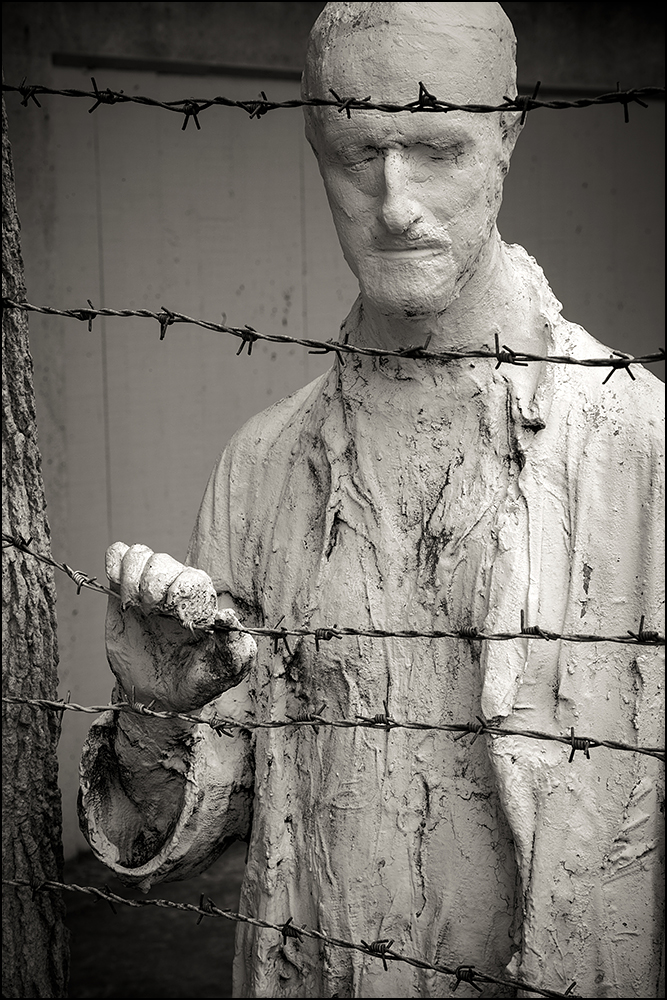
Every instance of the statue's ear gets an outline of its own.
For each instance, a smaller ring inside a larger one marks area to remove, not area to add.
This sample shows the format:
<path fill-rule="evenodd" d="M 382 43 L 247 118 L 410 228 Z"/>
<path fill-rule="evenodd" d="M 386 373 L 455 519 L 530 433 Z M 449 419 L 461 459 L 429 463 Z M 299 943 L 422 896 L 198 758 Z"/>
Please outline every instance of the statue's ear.
<path fill-rule="evenodd" d="M 507 111 L 501 114 L 500 124 L 501 128 L 502 156 L 503 173 L 508 172 L 510 159 L 515 145 L 520 133 L 523 129 L 522 112 Z"/>

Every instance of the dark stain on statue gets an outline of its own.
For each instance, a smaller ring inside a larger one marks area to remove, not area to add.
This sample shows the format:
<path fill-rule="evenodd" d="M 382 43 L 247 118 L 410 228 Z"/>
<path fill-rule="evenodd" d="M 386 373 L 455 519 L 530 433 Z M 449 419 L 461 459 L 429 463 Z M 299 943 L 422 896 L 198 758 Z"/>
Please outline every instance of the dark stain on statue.
<path fill-rule="evenodd" d="M 340 529 L 340 524 L 342 523 L 342 519 L 337 511 L 334 515 L 328 543 L 325 555 L 328 561 L 338 541 Z"/>
<path fill-rule="evenodd" d="M 590 580 L 593 572 L 593 568 L 584 562 L 583 569 L 583 585 L 584 591 L 587 595 L 589 591 Z"/>

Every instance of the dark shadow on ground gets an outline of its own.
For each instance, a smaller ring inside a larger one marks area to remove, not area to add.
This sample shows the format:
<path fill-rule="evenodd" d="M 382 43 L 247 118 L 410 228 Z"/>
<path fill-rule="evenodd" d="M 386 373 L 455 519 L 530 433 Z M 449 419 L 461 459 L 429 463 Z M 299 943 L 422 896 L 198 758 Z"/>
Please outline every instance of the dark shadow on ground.
<path fill-rule="evenodd" d="M 197 915 L 181 911 L 151 907 L 135 909 L 116 904 L 116 915 L 108 904 L 87 894 L 66 891 L 67 925 L 70 931 L 71 960 L 69 998 L 227 998 L 232 997 L 232 966 L 236 922 L 206 916 L 197 926 Z M 146 894 L 125 887 L 91 854 L 82 854 L 65 864 L 65 882 L 102 888 L 106 885 L 114 892 L 129 899 L 166 899 L 198 905 L 202 893 L 221 908 L 237 910 L 246 852 L 245 844 L 236 844 L 202 875 L 184 882 L 160 883 Z"/>

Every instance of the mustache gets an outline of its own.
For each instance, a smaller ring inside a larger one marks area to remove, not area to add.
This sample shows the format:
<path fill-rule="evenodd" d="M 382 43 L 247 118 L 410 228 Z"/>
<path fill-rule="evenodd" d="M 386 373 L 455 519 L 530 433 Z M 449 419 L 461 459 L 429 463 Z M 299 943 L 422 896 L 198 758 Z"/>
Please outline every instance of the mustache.
<path fill-rule="evenodd" d="M 371 249 L 380 252 L 397 252 L 415 250 L 426 250 L 430 249 L 444 251 L 448 251 L 453 243 L 446 232 L 435 232 L 431 229 L 415 230 L 396 235 L 386 233 L 376 234 L 371 237 Z"/>

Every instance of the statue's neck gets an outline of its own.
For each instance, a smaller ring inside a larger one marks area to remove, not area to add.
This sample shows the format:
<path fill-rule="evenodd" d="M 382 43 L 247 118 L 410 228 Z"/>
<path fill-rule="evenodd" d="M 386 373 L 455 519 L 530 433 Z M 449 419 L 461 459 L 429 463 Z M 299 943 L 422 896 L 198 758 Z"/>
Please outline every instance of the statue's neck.
<path fill-rule="evenodd" d="M 354 341 L 360 345 L 393 351 L 428 343 L 428 351 L 473 350 L 485 347 L 494 348 L 497 331 L 501 345 L 507 344 L 515 351 L 541 353 L 543 346 L 539 333 L 530 321 L 530 301 L 495 229 L 479 260 L 474 274 L 463 287 L 459 295 L 444 312 L 407 318 L 399 315 L 385 315 L 362 294 L 358 328 L 354 332 Z"/>

